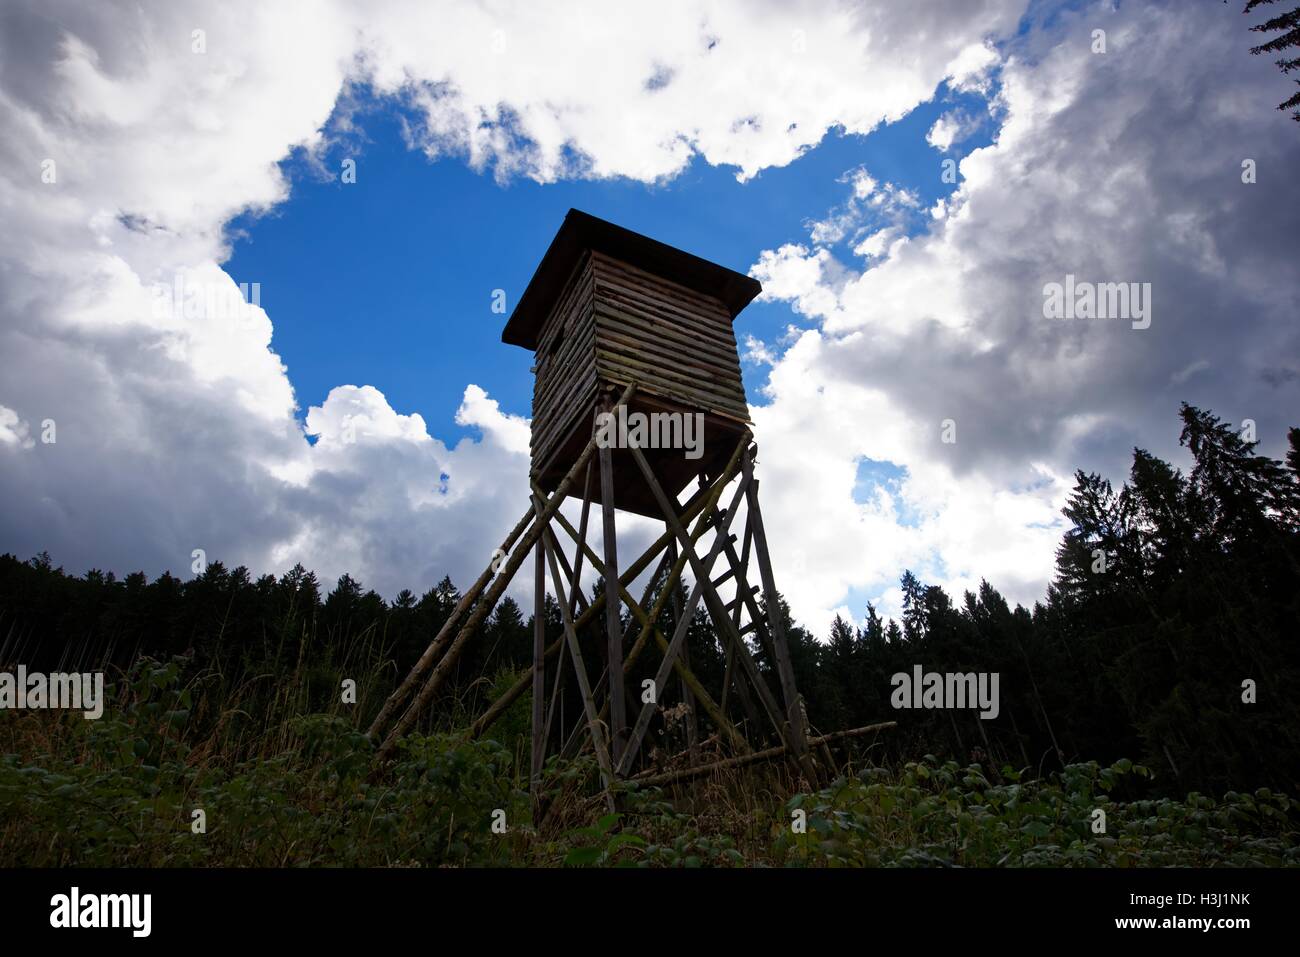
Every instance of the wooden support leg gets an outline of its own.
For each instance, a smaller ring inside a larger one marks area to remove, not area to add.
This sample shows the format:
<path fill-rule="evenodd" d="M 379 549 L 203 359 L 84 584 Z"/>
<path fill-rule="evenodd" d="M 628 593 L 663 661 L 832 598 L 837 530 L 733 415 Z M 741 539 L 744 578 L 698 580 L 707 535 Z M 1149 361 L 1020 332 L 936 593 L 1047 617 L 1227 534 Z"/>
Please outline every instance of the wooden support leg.
<path fill-rule="evenodd" d="M 636 603 L 620 582 L 619 594 L 642 625 L 642 630 L 624 662 L 623 673 L 627 675 L 651 634 L 665 652 L 669 645 L 655 625 L 662 611 L 664 602 L 680 576 L 685 564 L 684 559 L 675 563 L 666 585 L 652 612 L 648 615 L 642 610 L 660 570 L 652 575 L 641 603 Z M 713 487 L 700 489 L 683 508 L 683 519 L 689 521 L 691 515 L 698 513 L 700 517 L 691 539 L 698 539 L 709 526 L 711 511 L 729 481 L 738 472 L 741 454 L 748 441 L 747 437 L 739 443 L 723 471 L 724 479 Z M 684 663 L 677 661 L 673 666 L 732 745 L 743 752 L 750 750 L 745 742 Z M 557 512 L 556 521 L 587 555 L 593 566 L 608 581 L 612 580 L 604 565 L 562 514 Z M 571 757 L 578 753 L 582 740 L 575 729 L 561 750 L 562 756 Z M 610 702 L 608 696 L 602 707 L 601 716 L 609 715 Z M 671 533 L 666 533 L 656 542 L 671 542 Z M 608 667 L 601 681 L 608 681 Z M 666 555 L 660 567 L 668 560 Z"/>
<path fill-rule="evenodd" d="M 708 714 L 713 717 L 721 732 L 741 754 L 748 754 L 750 750 L 744 741 L 722 714 L 694 675 L 679 661 L 673 661 L 669 645 L 657 628 L 653 628 L 653 632 L 669 662 L 686 684 L 698 698 Z M 649 584 L 641 602 L 637 603 L 620 583 L 620 596 L 645 627 L 650 627 L 662 611 L 668 592 L 662 590 L 652 614 L 648 615 L 643 609 L 658 571 Z M 598 733 L 601 720 L 607 713 L 609 703 L 607 699 L 594 722 L 588 721 L 588 729 L 597 728 L 588 737 L 595 747 L 601 742 Z M 549 528 L 544 536 L 553 574 L 559 576 L 554 556 L 557 546 Z M 561 753 L 568 758 L 579 752 L 581 738 L 576 729 Z M 738 488 L 728 513 L 734 518 L 744 489 Z M 597 572 L 603 574 L 603 565 L 595 555 L 588 550 L 588 557 Z M 571 525 L 561 516 L 556 517 L 569 535 L 577 540 Z M 681 568 L 675 568 L 669 582 L 675 585 L 680 575 Z M 635 755 L 625 751 L 624 763 L 630 767 Z M 625 675 L 630 669 L 633 659 L 629 658 L 625 663 Z M 612 799 L 607 791 L 606 800 L 612 805 Z M 616 769 L 615 775 L 621 776 L 624 772 Z M 664 681 L 658 681 L 656 687 L 661 688 Z M 558 591 L 563 587 L 562 583 L 556 586 Z M 584 666 L 581 675 L 587 675 Z M 716 559 L 716 552 L 710 557 Z M 582 543 L 584 549 L 590 548 Z"/>
<path fill-rule="evenodd" d="M 641 602 L 637 603 L 623 587 L 621 596 L 641 625 L 642 632 L 624 660 L 624 674 L 629 674 L 648 637 L 652 637 L 665 655 L 670 644 L 655 624 L 662 613 L 670 588 L 676 588 L 687 560 L 683 556 L 671 567 L 664 587 L 650 613 L 642 609 L 650 593 L 649 584 Z M 690 670 L 678 659 L 673 668 L 691 690 L 700 705 L 713 721 L 731 746 L 742 753 L 747 753 L 750 749 L 746 741 L 713 701 L 707 691 Z M 566 743 L 562 753 L 569 758 L 578 752 L 580 739 L 575 732 Z M 707 516 L 701 515 L 692 533 L 693 542 L 702 536 L 709 526 Z M 584 544 L 588 559 L 598 574 L 603 574 L 603 565 L 590 547 Z M 563 515 L 557 513 L 556 520 L 576 542 L 574 531 Z M 725 486 L 724 482 L 710 492 L 710 502 L 714 502 Z"/>
<path fill-rule="evenodd" d="M 723 686 L 721 701 L 724 710 L 730 690 L 734 663 L 734 649 L 719 635 L 720 645 L 726 649 Z M 742 547 L 743 555 L 748 556 L 752 534 L 750 525 L 746 516 L 744 537 Z M 740 611 L 738 607 L 733 612 L 733 625 L 739 633 L 740 621 Z M 704 482 L 704 478 L 702 475 L 699 481 Z"/>
<path fill-rule="evenodd" d="M 580 544 L 576 554 L 570 585 L 568 602 L 570 615 L 574 616 L 578 602 L 582 597 L 580 585 L 582 564 L 584 556 L 581 543 L 585 543 L 591 502 L 591 487 L 592 469 L 589 461 L 584 482 L 583 501 L 577 540 Z M 556 672 L 550 703 L 545 722 L 544 739 L 549 742 L 558 703 L 562 703 L 564 684 L 564 663 L 566 644 L 562 643 L 559 648 Z M 556 518 L 565 521 L 562 512 L 556 511 Z M 561 728 L 564 721 L 561 707 Z M 565 573 L 569 574 L 566 562 Z M 562 549 L 558 554 L 563 555 Z"/>
<path fill-rule="evenodd" d="M 479 738 L 531 685 L 531 673 L 524 674 L 475 721 L 468 732 L 471 738 Z M 619 578 L 621 584 L 630 586 L 660 554 L 673 536 L 666 532 L 645 550 L 642 554 Z M 710 502 L 711 490 L 701 489 L 694 494 L 683 509 L 681 520 L 686 523 L 694 520 Z M 604 606 L 604 594 L 596 596 L 589 608 L 575 621 L 575 627 L 581 631 Z M 727 482 L 737 472 L 742 449 L 738 447 L 725 471 Z M 557 652 L 564 644 L 564 638 L 559 638 L 546 648 L 547 659 Z M 558 509 L 555 513 L 558 521 L 565 522 Z M 742 741 L 736 745 L 747 750 Z M 593 553 L 586 551 L 589 559 Z M 701 690 L 695 688 L 697 697 Z M 542 494 L 536 487 L 537 494 Z"/>
<path fill-rule="evenodd" d="M 539 796 L 539 787 L 541 772 L 545 757 L 545 597 L 545 555 L 543 542 L 539 539 L 535 547 L 533 663 L 531 764 L 530 787 L 535 807 Z"/>
<path fill-rule="evenodd" d="M 612 796 L 608 793 L 613 778 L 611 761 L 607 750 L 601 724 L 599 720 L 586 669 L 572 618 L 565 603 L 559 602 L 569 652 L 582 698 L 591 738 L 606 791 L 607 801 L 612 811 Z M 543 542 L 546 549 L 553 584 L 557 594 L 563 594 L 563 586 L 558 565 L 548 540 L 544 537 Z"/>
<path fill-rule="evenodd" d="M 745 538 L 742 555 L 738 556 L 733 545 L 729 542 L 724 544 L 724 552 L 730 564 L 730 575 L 736 581 L 737 595 L 732 608 L 732 624 L 739 634 L 739 622 L 742 609 L 748 611 L 756 637 L 760 645 L 766 645 L 771 652 L 771 641 L 767 630 L 763 624 L 763 616 L 753 597 L 753 591 L 747 579 L 749 547 L 752 541 L 752 525 L 747 514 Z M 737 683 L 737 690 L 743 701 L 747 697 L 744 683 Z M 745 706 L 752 710 L 752 703 Z"/>
<path fill-rule="evenodd" d="M 610 729 L 612 758 L 616 765 L 621 758 L 626 740 L 626 711 L 623 675 L 623 640 L 619 590 L 612 453 L 608 447 L 602 446 L 599 451 L 602 504 L 606 627 L 607 639 L 607 663 L 610 710 Z"/>
<path fill-rule="evenodd" d="M 557 653 L 556 671 L 553 683 L 544 729 L 544 740 L 549 744 L 558 705 L 560 709 L 561 728 L 564 722 L 562 703 L 564 687 L 565 660 L 567 644 L 562 636 L 560 640 L 560 647 Z"/>
<path fill-rule="evenodd" d="M 456 632 L 462 618 L 496 574 L 497 560 L 495 556 L 486 569 L 462 596 L 443 625 L 399 686 L 387 699 L 368 730 L 368 735 L 372 740 L 378 736 L 401 704 L 407 699 L 419 680 L 443 651 L 446 644 Z M 534 515 L 531 507 L 504 540 L 498 552 L 502 554 L 508 553 L 533 520 Z"/>
<path fill-rule="evenodd" d="M 591 606 L 581 591 L 578 584 L 581 567 L 581 551 L 579 551 L 579 558 L 576 568 L 570 568 L 568 559 L 563 550 L 557 547 L 556 556 L 562 570 L 571 584 L 566 596 L 556 596 L 561 600 L 566 601 L 569 606 L 571 615 L 576 615 L 577 605 L 585 612 Z M 554 544 L 553 533 L 548 530 L 547 534 Z"/>
<path fill-rule="evenodd" d="M 584 555 L 582 546 L 586 541 L 591 502 L 591 490 L 592 468 L 589 461 L 586 472 L 578 536 L 578 545 L 572 574 L 569 601 L 571 615 L 576 614 L 576 603 L 581 599 L 585 609 L 587 605 L 580 586 L 582 567 Z M 556 517 L 562 517 L 558 511 Z"/>
<path fill-rule="evenodd" d="M 785 702 L 792 739 L 792 750 L 811 785 L 817 786 L 817 774 L 809 750 L 784 625 L 780 610 L 758 496 L 758 480 L 753 477 L 753 459 L 748 448 L 742 457 L 742 472 L 749 480 L 747 491 L 749 519 L 753 529 L 755 552 L 763 588 L 769 628 Z"/>
<path fill-rule="evenodd" d="M 474 722 L 469 731 L 470 738 L 479 738 L 531 685 L 531 668 L 524 674 Z M 637 561 L 620 576 L 620 584 L 627 585 L 640 576 L 665 546 L 667 538 L 661 538 L 646 549 Z M 603 594 L 597 597 L 575 622 L 575 628 L 580 631 L 588 625 L 603 608 L 604 598 Z M 561 637 L 551 643 L 546 650 L 547 659 L 559 652 L 560 648 L 565 646 L 565 639 Z M 558 510 L 554 518 L 568 529 L 572 527 Z M 590 560 L 593 553 L 584 547 L 585 553 Z"/>
<path fill-rule="evenodd" d="M 653 585 L 663 572 L 668 558 L 666 552 L 651 575 L 638 606 L 642 609 L 648 602 Z M 571 539 L 576 542 L 580 553 L 590 553 L 590 548 L 580 533 L 576 534 L 564 516 L 557 513 L 557 519 Z M 575 728 L 560 753 L 568 758 L 578 753 L 580 746 L 580 728 Z M 624 660 L 624 672 L 625 678 L 630 672 L 640 650 L 640 644 L 634 646 Z M 607 668 L 601 675 L 595 686 L 605 686 L 609 680 Z M 603 565 L 592 555 L 593 567 L 599 575 L 603 573 Z M 604 719 L 608 714 L 609 702 L 607 697 L 602 703 L 601 715 Z M 636 616 L 635 606 L 630 604 Z"/>

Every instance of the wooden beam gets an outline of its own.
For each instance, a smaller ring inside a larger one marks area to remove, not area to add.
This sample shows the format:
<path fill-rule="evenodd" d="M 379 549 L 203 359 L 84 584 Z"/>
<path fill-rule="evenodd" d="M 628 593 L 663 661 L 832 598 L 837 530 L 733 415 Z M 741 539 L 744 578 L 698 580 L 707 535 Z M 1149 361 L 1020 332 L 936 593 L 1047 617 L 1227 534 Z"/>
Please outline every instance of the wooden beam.
<path fill-rule="evenodd" d="M 748 600 L 752 598 L 752 595 L 758 592 L 758 586 L 738 588 L 736 597 L 724 606 L 725 610 L 730 613 L 734 610 L 738 610 L 742 605 L 746 604 Z"/>
<path fill-rule="evenodd" d="M 736 490 L 724 521 L 717 529 L 713 544 L 704 563 L 692 561 L 696 581 L 663 659 L 654 679 L 655 699 L 643 705 L 632 731 L 627 750 L 618 766 L 618 773 L 622 775 L 627 773 L 639 750 L 652 718 L 659 707 L 659 699 L 684 643 L 694 612 L 702 597 L 712 585 L 709 575 L 743 497 L 745 482 L 743 478 Z M 668 502 L 666 496 L 638 448 L 631 446 L 632 454 L 669 520 L 674 533 L 679 535 L 688 560 L 693 559 L 693 546 Z"/>
<path fill-rule="evenodd" d="M 648 601 L 655 582 L 663 571 L 668 558 L 667 552 L 660 559 L 646 585 L 639 603 L 629 605 L 634 609 L 643 608 Z M 579 544 L 580 548 L 591 554 L 593 568 L 598 575 L 603 574 L 603 567 L 583 538 L 580 543 L 571 526 L 561 514 L 557 513 L 557 518 L 569 537 Z M 575 756 L 580 750 L 580 728 L 575 728 L 561 749 L 561 755 L 567 757 Z M 630 674 L 635 658 L 636 646 L 633 651 L 624 661 L 624 675 Z M 602 686 L 608 679 L 608 668 L 602 672 L 596 686 Z M 608 714 L 609 703 L 607 698 L 602 702 L 601 713 L 602 718 Z"/>
<path fill-rule="evenodd" d="M 748 448 L 742 457 L 742 470 L 750 480 L 747 491 L 749 511 L 748 516 L 753 529 L 755 552 L 763 588 L 769 628 L 778 671 L 785 699 L 789 724 L 794 744 L 794 752 L 811 783 L 816 784 L 816 770 L 811 758 L 802 718 L 784 624 L 781 620 L 779 604 L 758 497 L 758 480 L 753 477 L 753 458 Z"/>
<path fill-rule="evenodd" d="M 535 588 L 533 643 L 533 696 L 531 712 L 532 725 L 531 747 L 530 788 L 535 806 L 539 796 L 539 785 L 545 754 L 545 613 L 545 559 L 543 543 L 540 539 L 535 547 L 534 590 Z"/>
<path fill-rule="evenodd" d="M 661 773 L 645 772 L 630 779 L 642 786 L 660 786 L 781 757 L 788 752 L 787 746 L 781 745 L 760 751 L 723 760 L 710 764 Z M 888 721 L 857 728 L 835 732 L 810 739 L 808 744 L 815 747 L 825 745 L 833 741 L 862 736 L 896 727 L 898 722 Z"/>
<path fill-rule="evenodd" d="M 424 673 L 441 653 L 446 643 L 455 632 L 463 615 L 471 606 L 496 573 L 500 555 L 509 553 L 515 542 L 533 520 L 534 514 L 531 507 L 506 537 L 485 570 L 461 597 L 440 629 L 400 685 L 387 699 L 367 732 L 372 740 L 377 737 L 401 703 L 406 699 Z"/>
<path fill-rule="evenodd" d="M 554 720 L 556 714 L 558 702 L 562 699 L 564 687 L 563 680 L 567 642 L 561 637 L 557 654 L 556 670 L 546 717 L 544 732 L 544 740 L 549 743 Z"/>
<path fill-rule="evenodd" d="M 545 722 L 544 739 L 549 743 L 558 704 L 563 695 L 564 663 L 566 644 L 561 641 L 558 653 L 556 672 Z M 580 542 L 585 542 L 591 502 L 592 464 L 588 461 L 584 481 L 583 500 L 578 537 Z M 580 546 L 577 551 L 572 575 L 570 581 L 569 605 L 570 615 L 575 614 L 577 602 L 581 596 L 580 584 L 582 563 L 584 556 Z M 556 510 L 556 517 L 563 520 L 563 512 Z M 541 495 L 541 491 L 534 484 L 534 494 Z M 540 668 L 544 670 L 544 661 Z M 536 663 L 534 669 L 539 667 Z"/>
<path fill-rule="evenodd" d="M 626 742 L 627 721 L 623 666 L 623 637 L 619 593 L 616 525 L 612 453 L 607 444 L 600 444 L 599 453 L 601 480 L 606 630 L 607 649 L 608 697 L 610 708 L 611 757 L 616 767 L 621 759 Z"/>
<path fill-rule="evenodd" d="M 524 674 L 475 721 L 469 732 L 471 739 L 481 736 L 531 685 L 531 670 Z M 664 549 L 673 536 L 666 531 L 655 540 L 629 568 L 620 575 L 620 582 L 629 586 Z M 693 521 L 706 507 L 710 488 L 700 488 L 683 508 L 682 521 Z M 575 627 L 579 630 L 585 627 L 604 606 L 604 594 L 595 597 L 589 608 L 576 620 Z M 746 431 L 725 470 L 729 481 L 739 466 L 740 455 L 750 436 Z M 561 638 L 555 640 L 546 649 L 547 659 L 558 652 L 565 640 Z M 557 510 L 555 514 L 563 524 L 563 516 Z M 593 553 L 586 551 L 589 559 Z M 693 688 L 698 695 L 699 689 Z"/>
<path fill-rule="evenodd" d="M 650 613 L 645 612 L 643 606 L 654 580 L 647 585 L 645 597 L 638 603 L 622 588 L 622 597 L 642 626 L 642 633 L 624 661 L 624 675 L 629 674 L 643 647 L 647 635 L 652 636 L 665 653 L 669 646 L 668 641 L 654 624 L 658 619 L 668 595 L 666 584 Z M 686 665 L 679 661 L 673 666 L 677 673 L 697 697 L 701 705 L 733 747 L 745 754 L 750 750 L 747 742 L 712 699 L 704 687 Z M 560 751 L 564 756 L 571 757 L 578 752 L 578 728 Z M 675 565 L 668 578 L 668 584 L 676 585 L 685 563 L 684 557 Z M 588 545 L 584 544 L 589 560 L 598 574 L 603 574 L 603 565 Z M 557 513 L 556 520 L 572 538 L 575 534 L 571 526 L 563 516 Z M 699 527 L 693 534 L 698 538 L 708 527 L 707 521 L 701 516 Z M 602 716 L 608 713 L 607 699 L 601 710 Z"/>
<path fill-rule="evenodd" d="M 561 603 L 561 611 L 570 657 L 582 697 L 591 737 L 607 798 L 607 804 L 613 811 L 613 801 L 609 791 L 613 776 L 611 762 L 598 716 L 572 617 L 568 612 L 567 605 Z M 546 540 L 545 545 L 549 561 L 553 584 L 557 593 L 561 593 L 562 586 L 558 566 L 550 543 Z"/>
<path fill-rule="evenodd" d="M 592 466 L 590 460 L 587 465 L 584 483 L 583 500 L 580 517 L 579 532 L 579 541 L 586 542 L 588 524 L 591 502 L 591 490 Z M 580 547 L 576 555 L 571 579 L 570 606 L 570 613 L 575 615 L 577 600 L 582 597 L 584 610 L 587 604 L 581 593 L 580 583 L 582 566 L 584 555 Z M 562 514 L 557 511 L 557 516 Z"/>
<path fill-rule="evenodd" d="M 529 526 L 520 546 L 511 553 L 508 562 L 481 600 L 476 603 L 468 618 L 432 671 L 415 700 L 401 717 L 378 751 L 376 761 L 380 764 L 389 757 L 401 736 L 407 731 L 444 682 L 468 640 L 495 606 L 517 572 L 527 553 L 541 536 L 543 530 L 559 507 L 576 477 L 595 451 L 596 443 L 593 435 L 538 515 L 538 519 Z M 622 393 L 616 405 L 625 404 L 635 391 L 637 385 L 629 384 Z"/>
<path fill-rule="evenodd" d="M 655 624 L 661 614 L 671 587 L 675 587 L 686 565 L 686 557 L 677 558 L 651 613 L 647 614 L 643 609 L 645 598 L 637 604 L 623 587 L 620 594 L 641 624 L 642 630 L 623 663 L 625 674 L 629 672 L 649 637 L 653 637 L 663 653 L 667 653 L 669 643 Z M 726 487 L 738 472 L 741 455 L 752 437 L 747 431 L 740 439 L 724 470 L 714 482 L 693 496 L 683 512 L 682 520 L 689 521 L 693 512 L 699 516 L 691 535 L 691 541 L 697 541 L 712 525 L 711 514 Z M 677 661 L 673 667 L 732 746 L 746 754 L 750 749 L 744 738 L 715 703 L 704 687 L 684 663 Z M 602 562 L 585 542 L 581 544 L 597 574 L 604 574 Z M 554 520 L 577 542 L 577 537 L 571 525 L 563 515 L 557 512 Z M 561 753 L 569 757 L 576 753 L 577 737 L 576 732 L 565 745 Z M 658 541 L 671 540 L 673 534 L 666 532 Z M 654 581 L 653 576 L 646 589 L 647 598 Z"/>
<path fill-rule="evenodd" d="M 571 616 L 576 614 L 575 605 L 580 604 L 584 611 L 591 605 L 582 594 L 578 585 L 578 574 L 580 570 L 580 562 L 575 568 L 571 568 L 567 557 L 562 549 L 557 547 L 556 556 L 562 569 L 565 574 L 567 582 L 571 583 L 567 589 L 567 593 L 563 595 L 557 595 L 557 600 L 564 601 L 569 604 Z M 557 511 L 554 515 L 558 516 L 562 513 Z M 547 535 L 553 534 L 548 530 Z"/>
<path fill-rule="evenodd" d="M 716 627 L 724 627 L 735 644 L 737 657 L 745 669 L 770 721 L 782 740 L 788 740 L 779 706 L 764 682 L 755 662 L 749 654 L 725 610 L 724 605 L 709 576 L 710 567 L 702 562 L 670 506 L 662 489 L 645 459 L 638 448 L 632 447 L 630 451 L 647 482 L 692 568 L 697 584 L 703 591 L 703 596 Z M 715 545 L 718 549 L 727 532 L 719 529 L 719 537 Z"/>
<path fill-rule="evenodd" d="M 758 713 L 744 681 L 734 671 L 737 644 L 724 632 L 720 636 L 726 648 L 726 660 L 724 672 L 723 702 L 733 683 L 745 713 L 757 727 L 760 723 Z M 742 545 L 742 558 L 739 568 L 746 569 L 752 541 L 752 529 L 747 514 Z M 754 619 L 745 627 L 740 627 L 740 607 L 732 611 L 732 621 L 737 639 L 742 639 L 746 633 L 757 627 Z M 727 551 L 729 559 L 734 555 L 734 550 L 728 542 Z M 734 561 L 729 572 L 734 576 L 737 570 Z"/>
<path fill-rule="evenodd" d="M 468 732 L 471 738 L 479 737 L 531 686 L 531 667 L 475 721 Z M 658 553 L 662 551 L 666 540 L 654 542 L 631 567 L 621 575 L 620 582 L 628 584 L 641 574 Z M 603 594 L 596 597 L 589 607 L 575 620 L 575 628 L 580 631 L 589 624 L 603 607 L 604 599 Z M 566 640 L 562 637 L 552 642 L 545 650 L 548 659 L 564 646 Z M 555 514 L 556 520 L 567 525 L 567 521 L 558 510 Z M 589 550 L 584 549 L 589 558 L 593 553 Z"/>
<path fill-rule="evenodd" d="M 733 610 L 733 623 L 738 624 L 740 611 L 743 607 L 750 615 L 750 622 L 740 631 L 740 635 L 753 631 L 761 645 L 766 645 L 775 660 L 770 637 L 763 625 L 763 615 L 753 597 L 761 590 L 758 585 L 750 586 L 747 579 L 747 557 L 738 556 L 733 546 L 729 543 L 723 548 L 730 564 L 732 573 L 737 582 L 737 598 L 726 607 Z M 747 519 L 747 539 L 752 528 Z"/>
<path fill-rule="evenodd" d="M 688 684 L 682 679 L 681 684 L 682 698 L 687 710 L 686 721 L 687 748 L 690 762 L 694 765 L 698 760 L 698 726 L 696 702 Z M 671 593 L 671 602 L 674 621 L 674 625 L 684 617 L 683 601 L 678 584 L 674 583 Z M 681 658 L 684 665 L 690 667 L 690 648 L 689 639 L 683 647 Z M 670 542 L 668 554 L 675 564 L 678 557 L 676 542 Z"/>

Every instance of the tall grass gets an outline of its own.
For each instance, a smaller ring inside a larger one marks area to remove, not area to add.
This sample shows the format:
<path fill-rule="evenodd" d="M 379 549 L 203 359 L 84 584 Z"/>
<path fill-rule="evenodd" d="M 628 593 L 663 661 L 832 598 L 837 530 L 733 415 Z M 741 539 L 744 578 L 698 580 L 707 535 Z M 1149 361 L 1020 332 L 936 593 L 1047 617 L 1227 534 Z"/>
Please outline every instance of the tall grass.
<path fill-rule="evenodd" d="M 486 740 L 468 741 L 462 732 L 481 695 L 494 696 L 518 678 L 508 670 L 460 686 L 440 717 L 405 738 L 392 766 L 374 775 L 374 748 L 363 731 L 393 685 L 395 671 L 382 635 L 370 630 L 320 643 L 304 632 L 276 635 L 257 648 L 201 660 L 193 653 L 162 661 L 140 656 L 126 670 L 108 668 L 104 717 L 90 722 L 79 713 L 0 711 L 0 866 L 360 866 L 561 865 L 721 866 L 1297 864 L 1297 812 L 1288 797 L 1270 792 L 1154 801 L 1143 796 L 1147 772 L 1126 762 L 1110 768 L 1079 764 L 1040 782 L 1009 768 L 963 767 L 929 758 L 891 771 L 863 760 L 822 791 L 808 792 L 786 763 L 722 771 L 666 791 L 627 785 L 617 792 L 618 814 L 607 814 L 592 758 L 549 762 L 535 822 L 527 786 L 529 708 L 526 694 L 505 713 Z M 1091 833 L 1088 816 L 1099 805 L 1109 814 L 1108 834 Z M 343 680 L 356 681 L 357 704 L 343 703 Z"/>

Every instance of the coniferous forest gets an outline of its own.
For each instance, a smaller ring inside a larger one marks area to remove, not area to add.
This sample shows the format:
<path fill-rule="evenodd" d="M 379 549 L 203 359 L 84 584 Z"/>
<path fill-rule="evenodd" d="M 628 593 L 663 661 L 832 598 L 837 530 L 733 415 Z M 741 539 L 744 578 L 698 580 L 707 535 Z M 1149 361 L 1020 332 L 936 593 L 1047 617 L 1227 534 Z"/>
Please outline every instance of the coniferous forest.
<path fill-rule="evenodd" d="M 897 727 L 825 751 L 838 776 L 811 789 L 781 764 L 718 776 L 689 788 L 631 788 L 620 816 L 601 817 L 592 801 L 592 760 L 580 752 L 552 760 L 543 819 L 497 841 L 481 823 L 496 808 L 528 821 L 529 698 L 523 695 L 481 736 L 465 729 L 531 665 L 533 626 L 513 599 L 502 599 L 433 708 L 405 741 L 390 780 L 373 780 L 365 728 L 460 598 L 449 577 L 421 595 L 404 590 L 390 602 L 347 575 L 325 584 L 301 565 L 278 577 L 213 563 L 190 580 L 100 571 L 69 575 L 45 556 L 0 558 L 0 666 L 50 670 L 104 669 L 115 706 L 100 722 L 49 713 L 0 711 L 0 855 L 6 864 L 644 863 L 1276 864 L 1297 862 L 1295 795 L 1300 777 L 1300 429 L 1292 429 L 1285 463 L 1263 456 L 1229 424 L 1185 404 L 1180 438 L 1193 463 L 1187 473 L 1138 448 L 1125 477 L 1077 473 L 1051 587 L 1034 608 L 1011 607 L 991 581 L 958 597 L 902 571 L 903 615 L 888 621 L 868 606 L 862 628 L 837 619 L 828 635 L 814 635 L 787 618 L 796 678 L 815 734 L 895 720 Z M 1001 707 L 990 721 L 970 711 L 894 709 L 890 676 L 918 666 L 937 672 L 997 672 Z M 688 635 L 691 666 L 705 683 L 721 684 L 725 656 L 703 610 Z M 655 760 L 666 768 L 688 745 L 680 710 L 669 707 L 651 729 Z M 562 743 L 583 720 L 576 689 L 563 697 L 554 733 Z M 799 807 L 809 809 L 810 831 L 792 836 L 780 818 Z M 190 841 L 194 806 L 213 822 L 211 841 Z M 1088 811 L 1110 807 L 1108 838 L 1089 831 Z M 548 641 L 563 634 L 559 608 L 548 598 Z M 701 714 L 697 748 L 711 747 L 713 729 Z M 760 668 L 774 667 L 755 643 Z M 355 681 L 353 701 L 339 692 Z"/>

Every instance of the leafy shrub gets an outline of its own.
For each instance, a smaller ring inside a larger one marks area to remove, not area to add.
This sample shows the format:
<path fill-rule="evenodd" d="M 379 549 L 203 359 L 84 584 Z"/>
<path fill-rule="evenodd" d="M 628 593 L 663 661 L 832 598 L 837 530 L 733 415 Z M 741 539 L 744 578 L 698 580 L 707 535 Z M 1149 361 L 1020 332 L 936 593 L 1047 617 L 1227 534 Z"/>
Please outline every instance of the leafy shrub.
<path fill-rule="evenodd" d="M 1022 781 L 1019 773 L 1004 767 L 1001 783 L 991 784 L 980 765 L 963 766 L 929 757 L 906 765 L 896 780 L 882 769 L 868 769 L 856 777 L 842 778 L 818 793 L 797 795 L 787 805 L 787 818 L 775 827 L 775 852 L 787 864 L 839 866 L 1272 866 L 1300 864 L 1294 803 L 1287 797 L 1263 789 L 1250 796 L 1228 792 L 1220 802 L 1193 792 L 1183 803 L 1166 798 L 1114 802 L 1110 792 L 1150 778 L 1150 770 L 1124 759 L 1104 768 L 1093 762 L 1070 765 L 1044 781 Z M 796 834 L 788 822 L 797 809 L 806 814 L 806 831 Z M 1093 833 L 1094 811 L 1105 812 L 1105 833 Z"/>

